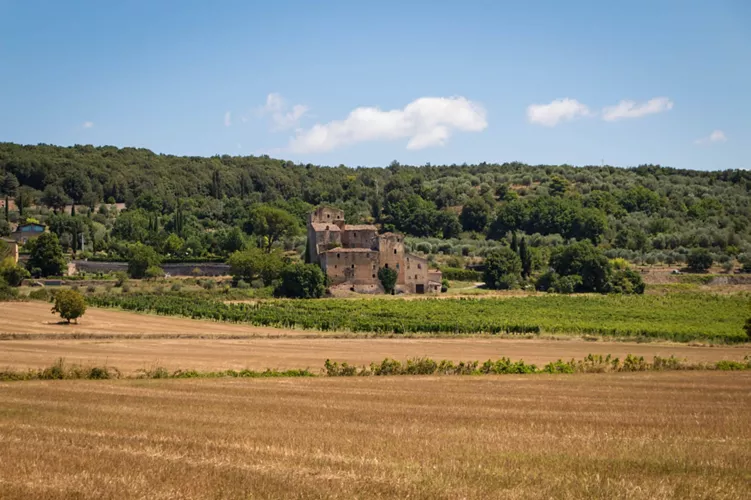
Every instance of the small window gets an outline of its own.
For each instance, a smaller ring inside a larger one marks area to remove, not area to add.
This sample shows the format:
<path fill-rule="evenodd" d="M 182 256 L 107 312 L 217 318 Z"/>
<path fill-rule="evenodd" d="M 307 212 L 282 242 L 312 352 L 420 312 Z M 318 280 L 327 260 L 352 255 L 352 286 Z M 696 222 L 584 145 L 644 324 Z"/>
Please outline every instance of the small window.
<path fill-rule="evenodd" d="M 416 279 L 418 279 L 418 275 L 416 273 L 415 278 Z"/>
<path fill-rule="evenodd" d="M 418 269 L 422 269 L 421 265 L 419 262 L 417 266 Z"/>
<path fill-rule="evenodd" d="M 329 229 L 329 225 L 326 226 L 326 231 L 330 230 Z"/>
<path fill-rule="evenodd" d="M 384 266 L 385 268 L 389 268 L 389 264 L 387 262 Z"/>
<path fill-rule="evenodd" d="M 376 278 L 376 274 L 372 274 L 372 278 Z"/>
<path fill-rule="evenodd" d="M 327 218 L 330 218 L 330 214 L 327 214 Z"/>
<path fill-rule="evenodd" d="M 396 265 L 396 269 L 398 270 L 400 269 L 400 265 L 398 262 Z"/>
<path fill-rule="evenodd" d="M 340 258 L 340 253 L 337 253 L 337 258 Z"/>
<path fill-rule="evenodd" d="M 352 263 L 351 268 L 354 269 L 355 267 L 354 263 L 353 265 Z"/>
<path fill-rule="evenodd" d="M 394 252 L 392 253 L 397 254 L 397 249 L 394 249 Z"/>
<path fill-rule="evenodd" d="M 337 269 L 339 267 L 336 265 L 334 265 L 334 269 Z"/>
<path fill-rule="evenodd" d="M 357 233 L 355 232 L 353 232 L 353 237 L 357 238 L 355 237 L 357 237 Z"/>

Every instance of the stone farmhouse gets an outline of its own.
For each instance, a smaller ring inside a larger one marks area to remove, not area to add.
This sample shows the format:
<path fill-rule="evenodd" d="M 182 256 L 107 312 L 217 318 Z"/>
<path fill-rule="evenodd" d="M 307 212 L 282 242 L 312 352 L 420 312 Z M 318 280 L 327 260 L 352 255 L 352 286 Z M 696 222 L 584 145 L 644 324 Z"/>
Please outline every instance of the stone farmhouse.
<path fill-rule="evenodd" d="M 383 291 L 377 274 L 381 267 L 394 269 L 398 272 L 396 290 L 405 293 L 435 293 L 441 290 L 441 271 L 431 270 L 427 259 L 406 252 L 403 241 L 403 235 L 392 233 L 379 234 L 376 225 L 350 225 L 345 223 L 343 210 L 324 207 L 319 207 L 309 215 L 308 230 L 309 261 L 320 265 L 329 278 L 332 286 L 347 286 L 354 291 L 364 293 L 377 293 Z"/>

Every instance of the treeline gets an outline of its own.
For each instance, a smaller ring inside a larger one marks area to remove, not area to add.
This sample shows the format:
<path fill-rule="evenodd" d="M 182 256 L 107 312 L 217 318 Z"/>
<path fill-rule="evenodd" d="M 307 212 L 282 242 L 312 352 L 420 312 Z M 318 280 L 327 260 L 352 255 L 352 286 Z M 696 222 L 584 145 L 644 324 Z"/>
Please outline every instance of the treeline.
<path fill-rule="evenodd" d="M 406 166 L 394 162 L 384 168 L 324 167 L 254 156 L 185 157 L 157 154 L 145 149 L 83 146 L 61 147 L 46 145 L 26 146 L 0 143 L 0 168 L 3 172 L 2 196 L 15 200 L 20 212 L 11 216 L 22 219 L 29 207 L 40 206 L 59 215 L 43 213 L 65 247 L 76 251 L 82 237 L 90 250 L 123 254 L 122 242 L 142 241 L 173 257 L 226 256 L 239 249 L 241 237 L 249 236 L 257 242 L 301 250 L 305 217 L 315 205 L 326 204 L 342 208 L 349 223 L 367 221 L 420 238 L 458 239 L 471 249 L 475 241 L 494 240 L 509 243 L 512 231 L 527 234 L 530 246 L 554 246 L 572 240 L 589 240 L 614 255 L 629 258 L 649 256 L 654 260 L 678 262 L 693 248 L 707 248 L 716 261 L 726 262 L 751 249 L 751 172 L 739 170 L 712 172 L 681 170 L 651 165 L 626 169 L 607 166 L 528 165 L 517 163 L 466 165 Z M 252 213 L 260 208 L 277 210 L 272 216 L 281 232 L 267 233 Z M 100 203 L 126 203 L 127 211 L 118 214 Z M 77 206 L 68 216 L 62 211 Z"/>

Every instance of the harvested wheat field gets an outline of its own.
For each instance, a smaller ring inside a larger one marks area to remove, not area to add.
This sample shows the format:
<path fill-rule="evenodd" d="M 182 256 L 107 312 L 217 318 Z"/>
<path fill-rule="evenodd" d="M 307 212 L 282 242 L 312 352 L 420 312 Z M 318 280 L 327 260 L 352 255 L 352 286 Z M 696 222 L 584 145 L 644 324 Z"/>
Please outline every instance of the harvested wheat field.
<path fill-rule="evenodd" d="M 177 337 L 245 337 L 291 335 L 310 335 L 310 333 L 299 330 L 283 330 L 274 328 L 182 318 L 161 316 L 89 307 L 78 325 L 61 323 L 59 317 L 50 313 L 50 304 L 31 300 L 30 302 L 0 302 L 0 335 L 40 336 L 45 337 L 64 336 L 96 336 Z"/>
<path fill-rule="evenodd" d="M 751 345 L 707 347 L 673 343 L 591 342 L 578 339 L 558 340 L 493 338 L 489 337 L 415 338 L 392 339 L 382 338 L 290 338 L 222 339 L 160 339 L 14 340 L 0 341 L 0 368 L 22 369 L 48 367 L 58 358 L 64 358 L 68 363 L 115 367 L 125 374 L 158 366 L 171 370 L 190 369 L 202 371 L 234 370 L 295 369 L 308 368 L 316 372 L 329 359 L 362 365 L 380 361 L 387 357 L 400 360 L 424 356 L 436 359 L 479 361 L 504 357 L 541 365 L 558 360 L 582 359 L 589 354 L 609 354 L 622 358 L 630 353 L 650 360 L 654 356 L 668 357 L 672 355 L 691 362 L 739 361 L 751 353 Z"/>
<path fill-rule="evenodd" d="M 379 377 L 334 379 L 63 381 L 0 383 L 0 498 L 539 498 L 749 498 L 751 488 L 751 374 L 720 372 L 670 372 L 660 373 L 549 376 L 421 377 Z"/>

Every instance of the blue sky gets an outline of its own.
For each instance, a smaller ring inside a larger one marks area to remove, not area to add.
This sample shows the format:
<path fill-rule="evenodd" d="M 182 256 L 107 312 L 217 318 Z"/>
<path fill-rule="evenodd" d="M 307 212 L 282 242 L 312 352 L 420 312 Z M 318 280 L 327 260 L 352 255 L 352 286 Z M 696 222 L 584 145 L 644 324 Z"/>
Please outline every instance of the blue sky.
<path fill-rule="evenodd" d="M 188 155 L 263 154 L 317 164 L 383 166 L 394 160 L 409 164 L 503 162 L 635 165 L 647 162 L 692 169 L 751 168 L 751 1 L 473 1 L 219 1 L 70 1 L 0 0 L 0 140 L 23 143 L 86 144 L 146 147 L 157 152 Z"/>

